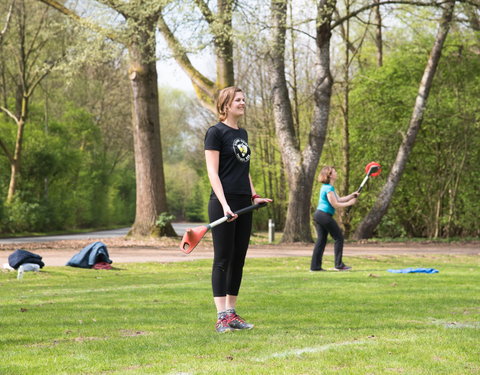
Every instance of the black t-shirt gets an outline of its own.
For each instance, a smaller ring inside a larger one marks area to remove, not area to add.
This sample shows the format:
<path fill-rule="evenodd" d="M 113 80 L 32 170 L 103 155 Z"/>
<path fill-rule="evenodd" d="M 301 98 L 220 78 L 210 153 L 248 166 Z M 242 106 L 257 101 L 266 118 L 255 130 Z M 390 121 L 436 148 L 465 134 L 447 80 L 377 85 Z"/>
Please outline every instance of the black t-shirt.
<path fill-rule="evenodd" d="M 220 122 L 208 129 L 205 136 L 204 150 L 214 150 L 219 151 L 219 176 L 225 194 L 240 194 L 251 195 L 251 189 L 249 179 L 249 171 L 251 150 L 248 145 L 248 135 L 245 129 L 234 129 Z"/>

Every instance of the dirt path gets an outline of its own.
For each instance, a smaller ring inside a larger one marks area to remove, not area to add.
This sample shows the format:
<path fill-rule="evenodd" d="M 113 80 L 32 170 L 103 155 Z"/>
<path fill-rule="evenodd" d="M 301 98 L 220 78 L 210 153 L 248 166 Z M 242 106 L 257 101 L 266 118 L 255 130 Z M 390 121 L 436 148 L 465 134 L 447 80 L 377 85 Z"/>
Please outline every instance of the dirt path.
<path fill-rule="evenodd" d="M 191 254 L 186 255 L 178 249 L 179 240 L 174 239 L 158 241 L 152 240 L 138 241 L 121 238 L 113 238 L 99 239 L 92 238 L 86 241 L 80 241 L 76 240 L 36 243 L 0 245 L 0 269 L 4 263 L 8 263 L 8 256 L 16 249 L 22 248 L 42 256 L 44 263 L 48 266 L 62 266 L 85 246 L 94 241 L 101 241 L 106 244 L 112 261 L 116 263 L 165 262 L 177 262 L 201 259 L 210 259 L 214 256 L 210 240 L 202 241 Z M 480 255 L 480 242 L 444 244 L 427 242 L 417 243 L 411 243 L 358 243 L 346 244 L 344 248 L 344 257 L 352 256 L 375 255 L 422 255 L 435 254 Z M 314 244 L 283 244 L 281 245 L 251 245 L 247 257 L 274 257 L 311 256 Z M 326 255 L 333 255 L 333 248 L 330 243 L 326 249 Z"/>

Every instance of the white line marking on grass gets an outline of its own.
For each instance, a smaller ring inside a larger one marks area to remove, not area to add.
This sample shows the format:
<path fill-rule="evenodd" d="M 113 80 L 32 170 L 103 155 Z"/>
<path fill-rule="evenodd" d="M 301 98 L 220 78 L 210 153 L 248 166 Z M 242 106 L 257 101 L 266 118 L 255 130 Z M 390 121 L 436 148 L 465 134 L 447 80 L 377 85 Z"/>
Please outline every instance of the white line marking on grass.
<path fill-rule="evenodd" d="M 451 322 L 452 323 L 448 323 L 444 326 L 447 328 L 467 328 L 480 329 L 480 323 L 478 322 L 467 323 L 463 323 Z"/>
<path fill-rule="evenodd" d="M 480 329 L 480 322 L 464 322 L 464 323 L 452 321 L 450 322 L 442 320 L 432 319 L 431 324 L 444 326 L 445 328 L 462 329 L 467 328 L 476 329 Z"/>
<path fill-rule="evenodd" d="M 259 358 L 253 359 L 256 361 L 263 362 L 271 359 L 284 358 L 290 356 L 299 356 L 306 353 L 314 353 L 326 351 L 335 348 L 343 346 L 352 345 L 361 345 L 374 342 L 375 341 L 371 341 L 358 340 L 356 341 L 350 341 L 338 343 L 333 343 L 322 345 L 322 346 L 293 349 L 282 352 L 276 353 Z"/>

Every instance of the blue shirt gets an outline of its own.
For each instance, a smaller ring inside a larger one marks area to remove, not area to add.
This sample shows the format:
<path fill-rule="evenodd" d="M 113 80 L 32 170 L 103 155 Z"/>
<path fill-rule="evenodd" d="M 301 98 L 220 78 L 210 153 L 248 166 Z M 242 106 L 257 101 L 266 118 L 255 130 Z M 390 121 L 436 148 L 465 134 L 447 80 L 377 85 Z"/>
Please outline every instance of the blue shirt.
<path fill-rule="evenodd" d="M 335 209 L 330 203 L 328 200 L 327 194 L 332 190 L 335 194 L 335 190 L 333 186 L 329 184 L 323 184 L 320 191 L 319 198 L 319 202 L 317 208 L 317 209 L 330 214 L 332 215 L 335 213 Z"/>

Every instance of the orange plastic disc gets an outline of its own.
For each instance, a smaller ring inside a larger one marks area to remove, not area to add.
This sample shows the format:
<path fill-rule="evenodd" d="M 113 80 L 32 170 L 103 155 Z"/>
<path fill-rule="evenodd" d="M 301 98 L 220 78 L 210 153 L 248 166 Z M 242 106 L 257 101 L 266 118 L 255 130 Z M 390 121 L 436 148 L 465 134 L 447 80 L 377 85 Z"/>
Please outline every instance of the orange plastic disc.
<path fill-rule="evenodd" d="M 381 172 L 381 166 L 379 163 L 375 162 L 371 162 L 365 167 L 365 171 L 368 175 L 368 173 L 371 167 L 378 167 L 378 169 L 374 172 L 369 175 L 373 177 L 374 177 L 378 176 Z"/>

